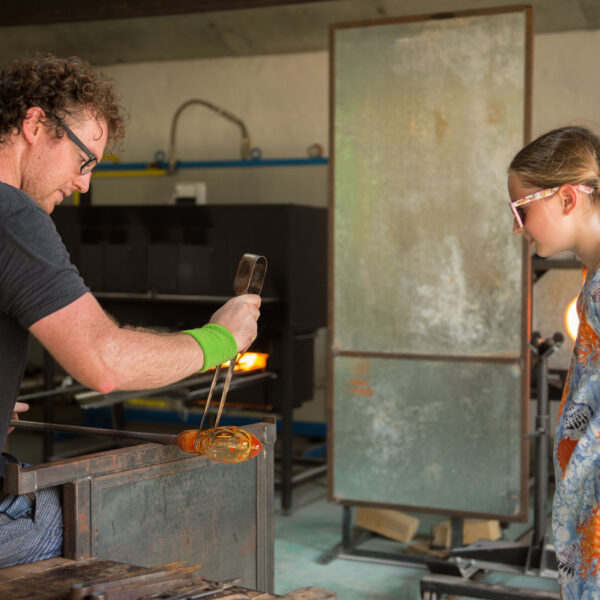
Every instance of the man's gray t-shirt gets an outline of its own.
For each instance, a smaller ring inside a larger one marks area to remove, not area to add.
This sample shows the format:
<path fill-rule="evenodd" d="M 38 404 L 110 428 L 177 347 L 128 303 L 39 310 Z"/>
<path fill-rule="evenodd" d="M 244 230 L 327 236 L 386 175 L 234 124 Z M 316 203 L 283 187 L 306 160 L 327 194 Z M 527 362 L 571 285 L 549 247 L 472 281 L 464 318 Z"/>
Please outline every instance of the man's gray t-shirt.
<path fill-rule="evenodd" d="M 39 320 L 68 305 L 89 291 L 73 265 L 50 217 L 30 196 L 18 189 L 0 182 L 0 451 L 4 448 L 9 422 L 19 390 L 27 360 L 29 340 L 28 328 Z M 2 471 L 3 463 L 0 457 L 0 476 Z"/>

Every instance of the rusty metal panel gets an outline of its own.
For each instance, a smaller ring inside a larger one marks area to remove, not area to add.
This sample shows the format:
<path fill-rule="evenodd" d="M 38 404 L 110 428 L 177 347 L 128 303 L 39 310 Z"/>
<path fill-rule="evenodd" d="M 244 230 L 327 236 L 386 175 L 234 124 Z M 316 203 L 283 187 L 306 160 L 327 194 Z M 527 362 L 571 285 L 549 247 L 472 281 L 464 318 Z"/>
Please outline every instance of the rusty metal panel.
<path fill-rule="evenodd" d="M 507 205 L 506 170 L 512 156 L 521 147 L 529 126 L 530 92 L 531 10 L 523 6 L 477 11 L 333 26 L 331 39 L 332 107 L 332 187 L 330 207 L 330 389 L 331 421 L 329 451 L 333 468 L 330 477 L 330 498 L 341 502 L 415 509 L 462 515 L 492 515 L 510 520 L 524 520 L 527 509 L 527 449 L 523 439 L 527 423 L 529 308 L 529 258 L 519 237 L 512 234 L 512 217 Z M 370 378 L 350 374 L 363 358 L 370 364 Z M 482 469 L 492 483 L 472 492 L 472 482 Z"/>
<path fill-rule="evenodd" d="M 186 459 L 169 461 L 159 464 L 142 465 L 138 468 L 94 477 L 91 486 L 91 509 L 92 556 L 148 567 L 178 561 L 203 565 L 203 574 L 212 579 L 226 579 L 242 577 L 248 586 L 266 591 L 273 591 L 273 530 L 272 513 L 264 512 L 272 507 L 274 425 L 247 426 L 263 443 L 263 451 L 256 459 L 236 465 L 215 463 L 203 457 L 187 455 Z"/>
<path fill-rule="evenodd" d="M 202 564 L 202 573 L 212 579 L 227 579 L 241 577 L 253 587 L 257 584 L 255 560 L 259 536 L 263 534 L 257 530 L 257 505 L 256 464 L 251 462 L 234 465 L 225 465 L 200 461 L 178 461 L 95 478 L 92 484 L 91 504 L 93 539 L 93 555 L 147 567 L 174 561 L 185 561 L 191 564 Z M 227 559 L 219 552 L 214 551 L 219 547 L 227 550 Z"/>
<path fill-rule="evenodd" d="M 341 351 L 518 357 L 521 343 L 521 241 L 511 232 L 512 217 L 507 207 L 506 166 L 523 141 L 525 20 L 523 12 L 340 29 L 335 34 L 335 153 L 333 234 L 334 274 L 334 349 Z"/>
<path fill-rule="evenodd" d="M 519 450 L 521 425 L 518 417 L 520 413 L 520 370 L 516 364 L 497 365 L 485 362 L 453 362 L 351 357 L 339 357 L 336 362 L 335 405 L 335 452 L 333 465 L 336 498 L 355 499 L 374 504 L 389 503 L 405 509 L 419 509 L 424 506 L 437 511 L 465 513 L 479 512 L 491 515 L 518 515 L 521 507 L 520 456 Z"/>

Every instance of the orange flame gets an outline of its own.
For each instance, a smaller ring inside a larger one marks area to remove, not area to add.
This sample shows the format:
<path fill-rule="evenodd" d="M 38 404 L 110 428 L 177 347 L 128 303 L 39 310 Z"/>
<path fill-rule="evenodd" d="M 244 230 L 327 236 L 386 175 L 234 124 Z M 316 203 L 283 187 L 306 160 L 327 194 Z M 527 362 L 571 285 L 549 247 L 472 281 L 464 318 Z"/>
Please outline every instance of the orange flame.
<path fill-rule="evenodd" d="M 566 330 L 570 338 L 574 341 L 576 339 L 579 326 L 579 317 L 578 317 L 576 304 L 577 302 L 577 295 L 569 304 L 566 309 L 564 319 Z"/>
<path fill-rule="evenodd" d="M 235 366 L 234 371 L 250 371 L 254 370 L 265 369 L 266 367 L 268 355 L 267 353 L 262 353 L 246 352 L 240 356 Z M 222 368 L 226 368 L 230 365 L 230 360 L 225 363 L 223 363 Z"/>

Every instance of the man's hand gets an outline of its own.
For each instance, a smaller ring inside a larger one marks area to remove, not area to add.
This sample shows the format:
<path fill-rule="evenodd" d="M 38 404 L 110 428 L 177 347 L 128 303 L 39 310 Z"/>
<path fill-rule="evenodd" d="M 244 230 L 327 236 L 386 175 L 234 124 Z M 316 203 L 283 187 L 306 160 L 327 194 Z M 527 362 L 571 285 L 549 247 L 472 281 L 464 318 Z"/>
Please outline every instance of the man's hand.
<path fill-rule="evenodd" d="M 15 420 L 19 418 L 19 413 L 26 412 L 30 408 L 28 404 L 27 403 L 19 402 L 15 402 L 15 404 L 12 415 L 11 420 Z M 14 430 L 14 427 L 10 427 L 8 430 L 8 434 L 9 433 Z"/>
<path fill-rule="evenodd" d="M 260 314 L 259 309 L 261 302 L 260 296 L 253 294 L 244 294 L 231 299 L 224 305 L 214 313 L 210 320 L 211 323 L 215 323 L 224 327 L 232 334 L 236 341 L 239 353 L 245 352 L 257 336 L 257 321 Z"/>

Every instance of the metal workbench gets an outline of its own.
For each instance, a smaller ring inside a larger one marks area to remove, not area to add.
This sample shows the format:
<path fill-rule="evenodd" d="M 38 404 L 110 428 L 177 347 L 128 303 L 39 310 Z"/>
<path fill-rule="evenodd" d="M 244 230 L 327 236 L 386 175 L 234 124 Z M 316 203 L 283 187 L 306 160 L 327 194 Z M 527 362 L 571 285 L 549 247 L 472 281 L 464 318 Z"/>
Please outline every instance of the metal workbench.
<path fill-rule="evenodd" d="M 65 557 L 77 560 L 88 558 L 106 559 L 143 567 L 152 567 L 178 561 L 193 565 L 202 565 L 202 574 L 213 580 L 244 577 L 244 586 L 271 593 L 274 585 L 273 548 L 273 450 L 275 439 L 275 424 L 259 423 L 245 427 L 263 443 L 263 451 L 253 460 L 235 465 L 215 463 L 202 456 L 184 453 L 175 446 L 152 443 L 122 448 L 24 468 L 11 464 L 5 467 L 4 492 L 16 494 L 26 493 L 49 487 L 63 486 Z"/>

